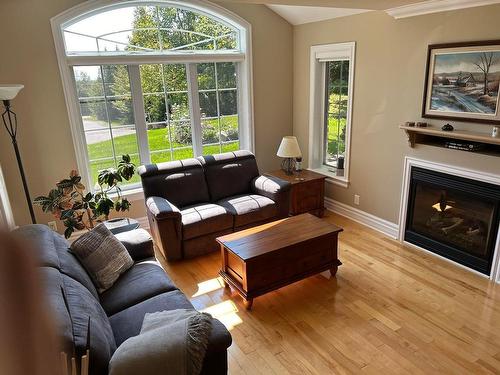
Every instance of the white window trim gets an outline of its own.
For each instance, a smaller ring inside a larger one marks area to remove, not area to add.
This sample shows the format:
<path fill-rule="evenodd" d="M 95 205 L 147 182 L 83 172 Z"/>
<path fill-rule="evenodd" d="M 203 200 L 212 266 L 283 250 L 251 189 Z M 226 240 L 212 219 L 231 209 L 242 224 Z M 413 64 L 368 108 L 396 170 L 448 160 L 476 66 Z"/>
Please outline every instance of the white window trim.
<path fill-rule="evenodd" d="M 237 87 L 239 91 L 238 100 L 238 114 L 240 123 L 239 136 L 240 148 L 255 152 L 255 138 L 253 108 L 253 87 L 251 23 L 223 7 L 205 0 L 91 0 L 82 3 L 63 12 L 51 19 L 51 25 L 67 109 L 68 113 L 78 170 L 82 177 L 83 182 L 89 191 L 94 189 L 89 169 L 87 150 L 76 90 L 72 66 L 77 65 L 123 64 L 137 65 L 146 60 L 150 63 L 170 63 L 182 61 L 184 63 L 238 61 L 238 78 Z M 81 19 L 102 11 L 125 7 L 145 4 L 169 6 L 191 10 L 220 19 L 229 25 L 239 30 L 240 34 L 239 47 L 245 53 L 233 52 L 196 55 L 187 53 L 171 54 L 154 54 L 144 57 L 131 55 L 113 56 L 108 55 L 102 56 L 66 55 L 64 38 L 62 26 L 72 20 Z M 130 186 L 130 195 L 137 195 L 138 184 Z M 142 141 L 138 133 L 138 142 Z"/>
<path fill-rule="evenodd" d="M 311 47 L 310 56 L 310 91 L 309 114 L 309 142 L 308 169 L 318 172 L 328 177 L 326 181 L 347 188 L 349 184 L 350 153 L 352 120 L 352 109 L 355 66 L 355 42 L 347 42 L 345 43 L 339 43 L 323 45 L 316 45 Z M 324 114 L 325 108 L 326 61 L 334 61 L 340 59 L 350 59 L 349 74 L 349 80 L 348 101 L 345 144 L 346 148 L 346 159 L 344 167 L 344 177 L 337 176 L 332 167 L 325 166 L 323 163 L 324 157 L 324 134 L 325 118 Z"/>

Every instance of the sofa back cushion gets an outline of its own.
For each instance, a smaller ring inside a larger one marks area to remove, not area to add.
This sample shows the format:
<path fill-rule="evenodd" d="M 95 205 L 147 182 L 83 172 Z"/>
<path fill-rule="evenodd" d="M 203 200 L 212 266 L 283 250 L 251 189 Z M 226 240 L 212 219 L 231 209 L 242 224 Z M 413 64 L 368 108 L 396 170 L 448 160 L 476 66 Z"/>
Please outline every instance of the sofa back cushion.
<path fill-rule="evenodd" d="M 108 366 L 110 359 L 116 348 L 116 344 L 109 320 L 98 300 L 82 285 L 72 278 L 61 273 L 56 268 L 48 267 L 39 267 L 43 282 L 45 294 L 58 335 L 62 346 L 60 350 L 66 352 L 71 358 L 74 347 L 76 355 L 81 356 L 86 352 L 88 342 L 90 353 L 89 374 L 104 375 L 108 373 Z"/>
<path fill-rule="evenodd" d="M 98 293 L 89 275 L 78 260 L 69 250 L 69 243 L 60 235 L 44 225 L 37 224 L 35 225 L 29 225 L 20 227 L 14 231 L 14 234 L 20 238 L 27 241 L 30 245 L 30 249 L 34 251 L 39 266 L 53 267 L 62 273 L 74 279 L 84 286 L 97 300 Z"/>
<path fill-rule="evenodd" d="M 202 164 L 198 159 L 186 159 L 177 161 L 140 166 L 138 172 L 141 177 L 145 198 L 153 196 L 163 197 L 178 207 L 182 207 L 203 202 L 208 202 L 210 198 Z"/>
<path fill-rule="evenodd" d="M 198 158 L 205 168 L 205 174 L 211 199 L 214 202 L 227 197 L 251 192 L 251 181 L 260 174 L 259 173 L 255 157 L 251 152 L 244 150 L 220 154 L 204 156 Z"/>

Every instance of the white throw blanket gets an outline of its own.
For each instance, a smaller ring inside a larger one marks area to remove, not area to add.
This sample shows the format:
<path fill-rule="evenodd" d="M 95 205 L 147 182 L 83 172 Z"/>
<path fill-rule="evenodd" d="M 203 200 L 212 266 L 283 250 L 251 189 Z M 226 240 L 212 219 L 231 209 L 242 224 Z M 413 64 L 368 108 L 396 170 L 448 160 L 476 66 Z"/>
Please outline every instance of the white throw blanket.
<path fill-rule="evenodd" d="M 109 375 L 130 375 L 134 374 L 147 375 L 167 374 L 184 375 L 196 375 L 200 373 L 212 327 L 212 316 L 192 310 L 180 309 L 146 314 L 143 323 L 140 334 L 130 338 L 121 344 L 111 359 L 109 369 Z"/>

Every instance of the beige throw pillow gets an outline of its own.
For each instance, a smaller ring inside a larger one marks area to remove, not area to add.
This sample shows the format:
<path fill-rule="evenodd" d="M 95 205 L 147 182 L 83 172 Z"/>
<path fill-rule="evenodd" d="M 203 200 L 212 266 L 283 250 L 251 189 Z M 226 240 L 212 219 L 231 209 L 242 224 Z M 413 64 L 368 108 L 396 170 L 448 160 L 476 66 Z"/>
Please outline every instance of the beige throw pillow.
<path fill-rule="evenodd" d="M 118 278 L 119 276 L 133 265 L 133 261 L 125 247 L 106 227 L 105 225 L 101 223 L 90 231 L 84 234 L 76 240 L 70 246 L 71 250 L 80 261 L 92 279 L 100 294 L 110 288 Z"/>

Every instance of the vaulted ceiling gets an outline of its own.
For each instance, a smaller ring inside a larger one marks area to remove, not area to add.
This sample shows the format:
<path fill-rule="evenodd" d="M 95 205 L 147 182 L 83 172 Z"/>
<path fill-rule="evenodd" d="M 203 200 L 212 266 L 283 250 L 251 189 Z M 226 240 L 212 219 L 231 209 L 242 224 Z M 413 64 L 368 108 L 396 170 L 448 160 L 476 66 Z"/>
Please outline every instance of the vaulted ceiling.
<path fill-rule="evenodd" d="M 289 5 L 315 7 L 346 8 L 355 9 L 384 10 L 405 5 L 418 3 L 424 0 L 229 0 L 232 2 L 264 4 Z"/>
<path fill-rule="evenodd" d="M 330 19 L 375 10 L 383 10 L 396 19 L 434 13 L 474 7 L 483 6 L 500 3 L 500 0 L 217 0 L 223 2 L 235 2 L 244 3 L 263 4 L 267 6 L 289 22 L 294 25 Z"/>

